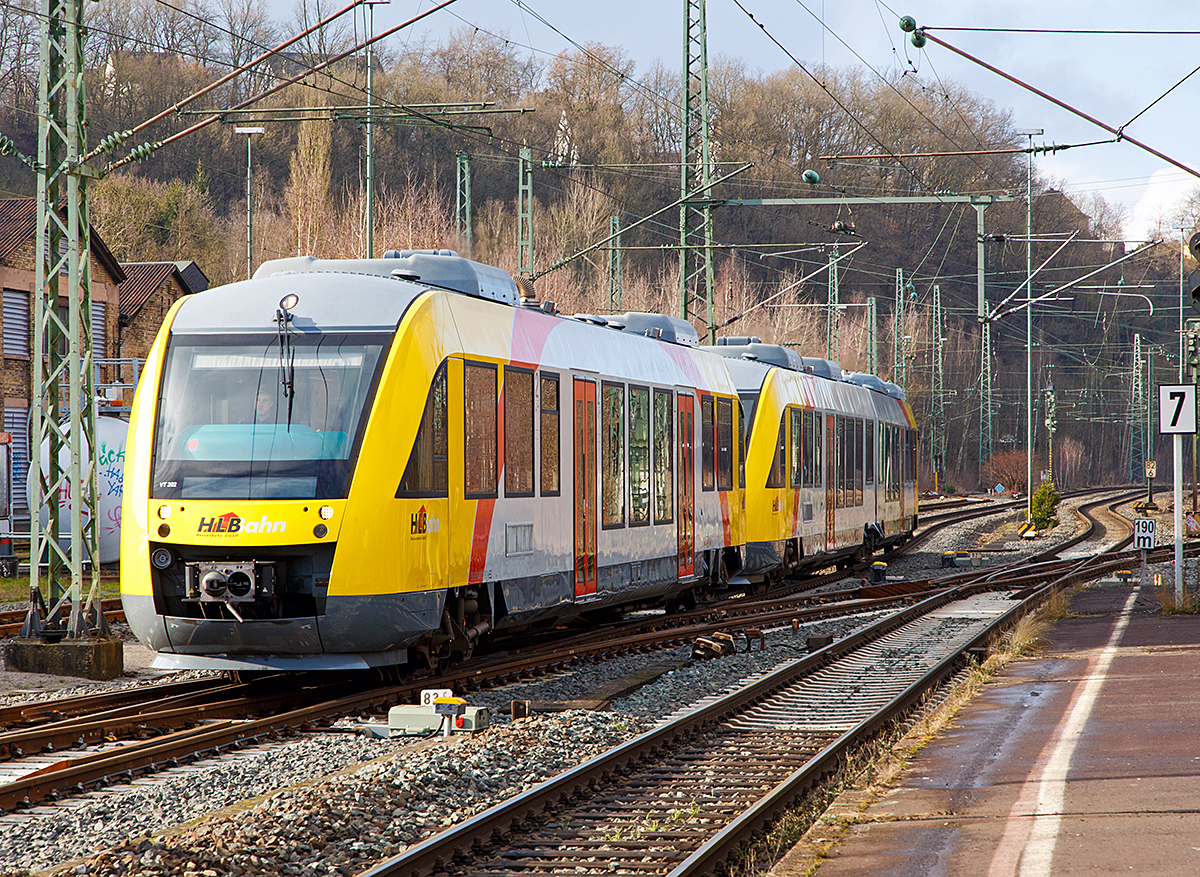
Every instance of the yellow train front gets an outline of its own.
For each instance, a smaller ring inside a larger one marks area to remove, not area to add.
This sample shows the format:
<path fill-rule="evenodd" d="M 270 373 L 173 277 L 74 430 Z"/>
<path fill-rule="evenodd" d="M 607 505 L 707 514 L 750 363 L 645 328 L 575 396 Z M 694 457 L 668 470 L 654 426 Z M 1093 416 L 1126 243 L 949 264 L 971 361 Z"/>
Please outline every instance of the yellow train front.
<path fill-rule="evenodd" d="M 148 358 L 131 415 L 124 489 L 121 585 L 126 614 L 136 635 L 157 652 L 157 668 L 354 669 L 410 663 L 432 666 L 470 654 L 481 637 L 630 605 L 688 605 L 699 592 L 740 570 L 744 540 L 741 407 L 724 359 L 699 351 L 693 329 L 681 320 L 655 315 L 569 319 L 522 301 L 510 275 L 443 251 L 411 251 L 373 260 L 288 259 L 265 263 L 251 279 L 188 297 L 174 306 Z"/>

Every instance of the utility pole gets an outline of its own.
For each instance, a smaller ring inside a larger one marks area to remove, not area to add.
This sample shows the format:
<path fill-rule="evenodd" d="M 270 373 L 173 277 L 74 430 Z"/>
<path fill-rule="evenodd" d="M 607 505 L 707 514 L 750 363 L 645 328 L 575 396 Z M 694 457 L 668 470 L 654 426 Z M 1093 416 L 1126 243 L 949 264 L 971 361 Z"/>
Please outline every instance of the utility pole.
<path fill-rule="evenodd" d="M 680 203 L 680 317 L 689 321 L 698 315 L 702 302 L 707 328 L 708 344 L 715 343 L 716 328 L 713 295 L 714 284 L 711 170 L 707 66 L 705 0 L 685 0 L 681 173 L 681 198 L 697 193 L 697 200 Z"/>
<path fill-rule="evenodd" d="M 532 149 L 528 147 L 520 147 L 518 173 L 519 177 L 518 208 L 518 276 L 528 278 L 533 274 L 533 249 L 531 216 L 533 192 L 533 168 Z"/>
<path fill-rule="evenodd" d="M 374 122 L 374 43 L 369 41 L 366 51 L 367 75 L 367 102 L 365 124 L 365 173 L 366 177 L 365 209 L 366 215 L 365 256 L 368 260 L 374 258 L 373 232 L 374 228 L 374 150 L 373 146 Z M 374 38 L 374 6 L 380 3 L 388 3 L 390 0 L 366 0 L 368 12 L 368 35 Z"/>
<path fill-rule="evenodd" d="M 456 153 L 457 162 L 456 169 L 456 234 L 465 241 L 467 258 L 471 258 L 473 241 L 470 164 L 470 155 L 464 151 L 460 151 Z"/>
<path fill-rule="evenodd" d="M 608 248 L 609 312 L 614 313 L 620 312 L 622 308 L 622 275 L 621 250 L 620 216 L 614 215 L 610 216 L 609 231 L 611 242 Z"/>
<path fill-rule="evenodd" d="M 993 391 L 991 341 L 991 321 L 981 322 L 981 334 L 980 387 L 981 391 L 979 464 L 982 469 L 986 461 L 990 460 L 994 452 L 993 437 Z"/>
<path fill-rule="evenodd" d="M 827 335 L 826 360 L 840 361 L 840 308 L 837 254 L 834 250 L 829 255 L 827 313 Z"/>
<path fill-rule="evenodd" d="M 87 153 L 84 60 L 84 0 L 43 0 L 38 122 L 36 259 L 30 408 L 31 420 L 31 464 L 42 476 L 33 478 L 30 530 L 30 609 L 21 636 L 30 638 L 41 633 L 46 623 L 63 629 L 61 611 L 70 597 L 70 618 L 65 626 L 69 639 L 83 639 L 108 630 L 99 604 L 99 564 L 95 562 L 97 541 L 96 465 L 94 452 L 95 406 L 90 283 L 90 229 L 87 194 L 88 169 L 81 162 Z M 51 604 L 48 614 L 42 614 L 39 580 L 40 558 L 48 564 Z M 91 584 L 86 606 L 82 603 L 84 564 L 91 564 Z M 59 299 L 64 291 L 68 302 L 66 325 L 59 315 Z M 70 497 L 69 520 L 64 520 L 63 496 Z M 42 469 L 38 462 L 44 444 L 49 452 Z M 59 579 L 64 574 L 70 581 L 66 590 Z M 48 514 L 45 528 L 41 523 L 41 513 Z"/>
<path fill-rule="evenodd" d="M 246 222 L 247 279 L 251 279 L 253 272 L 253 246 L 252 173 L 252 135 L 264 133 L 264 128 L 260 126 L 248 126 L 246 127 L 235 127 L 235 134 L 246 134 L 247 150 L 246 196 Z"/>
<path fill-rule="evenodd" d="M 868 362 L 867 367 L 868 374 L 877 375 L 878 371 L 877 338 L 877 306 L 876 299 L 872 296 L 867 299 Z"/>
<path fill-rule="evenodd" d="M 943 314 L 941 304 L 940 285 L 935 284 L 933 288 L 933 320 L 934 352 L 932 365 L 931 396 L 931 462 L 935 478 L 935 491 L 939 490 L 943 472 L 946 444 L 945 401 L 944 381 Z"/>
<path fill-rule="evenodd" d="M 1028 137 L 1029 150 L 1028 156 L 1027 193 L 1026 204 L 1027 208 L 1026 249 L 1027 263 L 1026 296 L 1029 303 L 1026 309 L 1027 347 L 1027 480 L 1027 520 L 1032 522 L 1032 506 L 1034 489 L 1033 480 L 1033 404 L 1032 317 L 1033 306 L 1032 277 L 1032 166 L 1033 156 L 1032 137 L 1044 135 L 1044 129 L 1040 128 L 1019 129 L 1017 133 Z"/>
<path fill-rule="evenodd" d="M 895 308 L 894 313 L 894 341 L 893 350 L 894 356 L 893 381 L 902 388 L 906 389 L 907 379 L 907 346 L 905 338 L 906 326 L 906 310 L 907 294 L 913 292 L 915 288 L 911 282 L 905 284 L 903 277 L 903 268 L 896 268 Z"/>

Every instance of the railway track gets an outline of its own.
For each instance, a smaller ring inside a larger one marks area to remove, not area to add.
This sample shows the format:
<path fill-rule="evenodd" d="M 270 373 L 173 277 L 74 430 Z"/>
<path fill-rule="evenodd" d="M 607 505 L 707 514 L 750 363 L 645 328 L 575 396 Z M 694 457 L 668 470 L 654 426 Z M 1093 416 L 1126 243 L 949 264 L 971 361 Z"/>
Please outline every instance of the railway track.
<path fill-rule="evenodd" d="M 986 643 L 996 629 L 1029 610 L 1035 598 L 1015 603 L 1008 593 L 966 587 L 935 595 L 715 701 L 692 710 L 583 765 L 460 824 L 363 873 L 363 877 L 426 875 L 444 871 L 480 877 L 514 872 L 634 875 L 713 873 L 737 849 L 838 772 L 850 752 L 908 713 L 930 690 L 963 666 L 967 652 Z"/>
<path fill-rule="evenodd" d="M 28 772 L 0 781 L 0 810 L 9 810 L 76 790 L 128 778 L 185 760 L 298 728 L 317 725 L 345 714 L 384 709 L 394 703 L 412 702 L 422 687 L 444 687 L 462 691 L 477 690 L 564 668 L 576 662 L 671 647 L 717 633 L 740 634 L 748 649 L 759 629 L 768 626 L 805 623 L 839 615 L 881 612 L 973 580 L 971 574 L 910 582 L 890 593 L 874 593 L 867 587 L 841 593 L 835 603 L 830 596 L 786 598 L 774 593 L 767 599 L 744 597 L 668 620 L 665 616 L 599 629 L 562 643 L 526 648 L 516 655 L 496 655 L 444 675 L 395 686 L 360 688 L 331 699 L 318 685 L 277 687 L 269 678 L 254 685 L 229 685 L 220 680 L 206 680 L 142 694 L 132 690 L 0 709 L 0 759 L 13 759 L 123 738 L 124 744 L 94 752 L 65 755 L 49 765 L 38 759 Z M 1027 588 L 1070 569 L 1070 561 L 1048 562 L 1018 584 Z M 997 571 L 991 570 L 980 580 L 994 579 Z M 998 587 L 987 580 L 983 587 Z"/>

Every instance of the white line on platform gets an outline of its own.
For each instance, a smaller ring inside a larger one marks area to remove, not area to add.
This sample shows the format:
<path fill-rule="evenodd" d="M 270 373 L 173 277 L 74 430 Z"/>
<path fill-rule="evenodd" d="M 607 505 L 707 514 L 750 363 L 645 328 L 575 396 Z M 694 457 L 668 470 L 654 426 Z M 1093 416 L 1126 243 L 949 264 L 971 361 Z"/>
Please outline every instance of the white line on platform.
<path fill-rule="evenodd" d="M 1049 877 L 1061 819 L 1068 771 L 1071 759 L 1117 651 L 1119 642 L 1130 620 L 1133 606 L 1139 590 L 1135 588 L 1130 594 L 1103 650 L 1093 660 L 1091 669 L 1076 689 L 1067 710 L 1066 719 L 1044 750 L 1009 813 L 1004 834 L 990 865 L 988 877 Z"/>

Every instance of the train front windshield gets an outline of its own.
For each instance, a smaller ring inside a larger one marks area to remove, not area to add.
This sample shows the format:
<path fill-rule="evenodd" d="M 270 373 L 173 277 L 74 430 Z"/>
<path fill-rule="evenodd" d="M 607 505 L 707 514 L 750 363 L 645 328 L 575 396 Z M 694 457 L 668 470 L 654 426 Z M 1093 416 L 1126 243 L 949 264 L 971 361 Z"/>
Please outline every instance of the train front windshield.
<path fill-rule="evenodd" d="M 346 496 L 359 436 L 369 409 L 379 367 L 389 338 L 376 335 L 291 335 L 282 352 L 278 336 L 174 337 L 168 348 L 160 390 L 151 493 L 154 498 L 211 499 L 322 499 Z"/>

